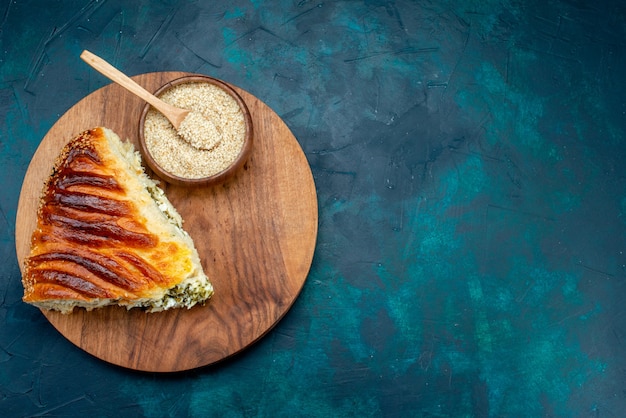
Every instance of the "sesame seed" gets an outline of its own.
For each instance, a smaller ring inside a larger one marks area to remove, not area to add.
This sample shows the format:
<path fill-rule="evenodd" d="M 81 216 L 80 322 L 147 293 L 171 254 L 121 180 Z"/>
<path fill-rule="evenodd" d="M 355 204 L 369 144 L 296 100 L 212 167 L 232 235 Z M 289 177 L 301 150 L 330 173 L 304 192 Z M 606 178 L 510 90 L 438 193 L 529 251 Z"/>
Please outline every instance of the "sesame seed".
<path fill-rule="evenodd" d="M 196 148 L 210 150 L 221 141 L 221 134 L 215 125 L 211 120 L 207 119 L 200 113 L 196 111 L 191 111 L 181 123 L 178 129 L 178 134 Z"/>
<path fill-rule="evenodd" d="M 161 113 L 151 108 L 146 115 L 144 126 L 144 134 L 146 146 L 153 159 L 165 170 L 177 176 L 192 179 L 212 176 L 228 168 L 235 160 L 243 148 L 246 125 L 243 113 L 235 99 L 218 87 L 209 83 L 191 82 L 172 87 L 158 97 L 171 105 L 192 111 L 190 115 L 196 112 L 206 121 L 211 121 L 222 138 L 210 150 L 198 149 L 185 140 Z M 201 130 L 204 122 L 196 122 L 192 119 L 186 128 L 192 131 Z"/>

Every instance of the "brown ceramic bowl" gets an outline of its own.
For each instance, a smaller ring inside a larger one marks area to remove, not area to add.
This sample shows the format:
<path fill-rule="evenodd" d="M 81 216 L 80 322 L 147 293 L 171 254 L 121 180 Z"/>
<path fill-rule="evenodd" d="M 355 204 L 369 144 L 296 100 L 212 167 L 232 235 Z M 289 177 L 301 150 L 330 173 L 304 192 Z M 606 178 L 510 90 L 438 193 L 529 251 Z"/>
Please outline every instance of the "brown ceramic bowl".
<path fill-rule="evenodd" d="M 208 83 L 217 86 L 233 98 L 238 104 L 244 114 L 245 128 L 245 132 L 244 143 L 239 154 L 231 164 L 224 170 L 208 177 L 198 178 L 188 178 L 179 176 L 168 171 L 161 167 L 151 154 L 146 144 L 144 133 L 144 126 L 146 116 L 152 105 L 146 104 L 142 112 L 139 123 L 139 145 L 140 151 L 146 163 L 154 172 L 159 177 L 169 183 L 182 186 L 209 186 L 221 183 L 228 179 L 240 169 L 247 159 L 252 149 L 253 133 L 253 126 L 249 110 L 241 96 L 231 87 L 223 81 L 210 77 L 202 75 L 193 75 L 191 76 L 185 76 L 174 80 L 160 87 L 154 94 L 157 97 L 169 89 L 182 84 L 193 83 Z"/>

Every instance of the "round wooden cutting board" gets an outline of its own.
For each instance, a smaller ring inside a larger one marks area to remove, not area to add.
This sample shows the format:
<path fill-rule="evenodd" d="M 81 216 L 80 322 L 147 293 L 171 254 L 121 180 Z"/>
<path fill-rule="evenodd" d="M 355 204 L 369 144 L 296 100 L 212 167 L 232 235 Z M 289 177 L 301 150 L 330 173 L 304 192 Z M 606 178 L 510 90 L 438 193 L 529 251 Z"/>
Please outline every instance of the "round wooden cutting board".
<path fill-rule="evenodd" d="M 318 212 L 315 185 L 307 160 L 296 139 L 278 115 L 256 97 L 235 87 L 250 109 L 254 126 L 253 150 L 244 168 L 224 184 L 207 188 L 189 189 L 162 183 L 163 190 L 184 219 L 184 226 L 194 240 L 205 270 L 215 287 L 215 296 L 204 306 L 149 314 L 137 309 L 128 311 L 124 308 L 108 307 L 88 312 L 79 308 L 69 315 L 43 311 L 50 323 L 63 335 L 78 347 L 107 362 L 136 370 L 162 372 L 183 371 L 215 363 L 243 350 L 265 335 L 289 310 L 302 288 L 311 266 L 317 235 Z M 16 249 L 20 267 L 28 254 L 31 235 L 36 225 L 37 204 L 42 187 L 62 146 L 82 131 L 98 126 L 108 127 L 137 146 L 138 123 L 144 102 L 114 83 L 98 90 L 81 100 L 60 118 L 43 139 L 28 168 L 19 199 L 16 223 Z M 132 78 L 149 91 L 154 91 L 167 82 L 189 74 L 178 72 L 163 72 L 140 75 Z"/>

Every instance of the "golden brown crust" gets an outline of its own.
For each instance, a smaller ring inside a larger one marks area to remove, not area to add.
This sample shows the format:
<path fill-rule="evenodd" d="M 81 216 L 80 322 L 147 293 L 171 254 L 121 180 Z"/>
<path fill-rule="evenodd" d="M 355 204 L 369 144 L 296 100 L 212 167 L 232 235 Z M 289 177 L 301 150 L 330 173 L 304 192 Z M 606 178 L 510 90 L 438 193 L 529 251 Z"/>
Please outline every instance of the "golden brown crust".
<path fill-rule="evenodd" d="M 180 272 L 187 272 L 192 268 L 188 248 L 174 240 L 165 242 L 148 229 L 148 220 L 143 216 L 132 190 L 128 190 L 124 180 L 124 171 L 109 149 L 103 128 L 95 128 L 82 133 L 64 147 L 44 188 L 38 211 L 38 223 L 32 237 L 31 252 L 25 262 L 24 287 L 24 301 L 36 304 L 47 301 L 75 301 L 114 300 L 131 301 L 156 295 L 180 282 Z"/>

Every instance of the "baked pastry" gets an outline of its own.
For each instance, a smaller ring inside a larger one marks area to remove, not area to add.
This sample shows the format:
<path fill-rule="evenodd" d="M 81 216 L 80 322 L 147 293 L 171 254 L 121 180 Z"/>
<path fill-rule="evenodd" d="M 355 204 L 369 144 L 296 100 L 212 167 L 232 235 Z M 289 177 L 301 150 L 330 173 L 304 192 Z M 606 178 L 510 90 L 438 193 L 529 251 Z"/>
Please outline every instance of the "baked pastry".
<path fill-rule="evenodd" d="M 32 236 L 30 255 L 26 258 L 22 281 L 25 290 L 23 300 L 40 308 L 57 310 L 67 314 L 77 306 L 89 310 L 109 305 L 120 305 L 128 308 L 141 307 L 152 313 L 176 307 L 190 307 L 207 300 L 213 295 L 213 288 L 201 265 L 198 253 L 190 236 L 182 229 L 182 219 L 160 188 L 145 173 L 139 156 L 131 143 L 121 141 L 115 133 L 107 128 L 98 127 L 81 133 L 64 147 L 44 187 L 37 214 L 37 226 Z"/>

